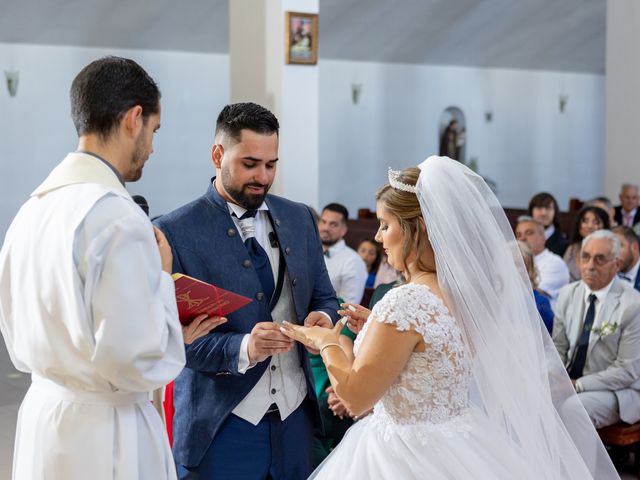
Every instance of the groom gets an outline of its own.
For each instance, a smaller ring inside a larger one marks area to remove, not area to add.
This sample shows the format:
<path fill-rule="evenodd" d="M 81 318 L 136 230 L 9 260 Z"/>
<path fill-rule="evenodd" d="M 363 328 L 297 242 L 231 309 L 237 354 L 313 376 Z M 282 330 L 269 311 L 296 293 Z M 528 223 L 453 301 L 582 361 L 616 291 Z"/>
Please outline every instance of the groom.
<path fill-rule="evenodd" d="M 252 303 L 229 315 L 227 324 L 187 346 L 187 366 L 175 382 L 174 453 L 180 479 L 240 478 L 245 479 L 306 479 L 311 472 L 312 429 L 318 424 L 318 410 L 308 357 L 303 347 L 282 334 L 278 324 L 285 320 L 291 323 L 329 327 L 337 320 L 337 301 L 326 270 L 320 240 L 313 216 L 307 207 L 267 193 L 274 179 L 278 157 L 278 121 L 270 111 L 251 102 L 225 106 L 218 118 L 212 155 L 216 175 L 203 196 L 158 220 L 157 225 L 165 234 L 173 250 L 174 272 L 182 272 L 253 299 Z"/>

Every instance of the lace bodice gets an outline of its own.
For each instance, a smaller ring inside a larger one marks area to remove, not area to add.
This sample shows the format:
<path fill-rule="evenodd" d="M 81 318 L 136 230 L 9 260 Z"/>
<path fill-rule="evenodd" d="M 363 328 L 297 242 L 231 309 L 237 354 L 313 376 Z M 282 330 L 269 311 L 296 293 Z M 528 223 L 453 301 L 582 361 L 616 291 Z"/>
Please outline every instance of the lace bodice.
<path fill-rule="evenodd" d="M 462 416 L 467 411 L 470 374 L 469 355 L 456 322 L 440 299 L 425 285 L 407 284 L 390 290 L 375 306 L 369 319 L 355 341 L 354 350 L 356 356 L 361 343 L 365 340 L 368 327 L 372 321 L 394 324 L 399 331 L 413 329 L 422 335 L 427 349 L 423 352 L 413 352 L 403 372 L 374 407 L 373 417 L 395 425 L 441 424 Z"/>

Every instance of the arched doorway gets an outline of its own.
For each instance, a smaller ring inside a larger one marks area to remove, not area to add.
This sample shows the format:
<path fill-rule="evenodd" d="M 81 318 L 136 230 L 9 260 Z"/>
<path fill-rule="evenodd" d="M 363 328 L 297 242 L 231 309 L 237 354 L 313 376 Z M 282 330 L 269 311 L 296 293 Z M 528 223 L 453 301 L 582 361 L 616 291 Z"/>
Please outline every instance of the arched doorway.
<path fill-rule="evenodd" d="M 466 122 L 464 113 L 459 107 L 451 106 L 444 110 L 440 117 L 439 128 L 439 155 L 453 158 L 466 164 Z"/>

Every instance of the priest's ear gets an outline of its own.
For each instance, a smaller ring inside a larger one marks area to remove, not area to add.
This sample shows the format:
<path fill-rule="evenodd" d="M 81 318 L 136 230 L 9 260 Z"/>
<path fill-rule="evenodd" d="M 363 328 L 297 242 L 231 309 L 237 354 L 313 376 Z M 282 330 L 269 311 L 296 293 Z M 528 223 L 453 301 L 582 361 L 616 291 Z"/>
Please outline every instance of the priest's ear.
<path fill-rule="evenodd" d="M 120 125 L 124 130 L 127 134 L 133 138 L 137 138 L 140 132 L 144 126 L 143 109 L 139 104 L 127 110 L 122 118 Z"/>
<path fill-rule="evenodd" d="M 211 154 L 213 163 L 216 169 L 221 169 L 222 157 L 223 159 L 224 153 L 224 149 L 223 145 L 219 144 L 215 144 L 212 146 L 212 150 Z"/>

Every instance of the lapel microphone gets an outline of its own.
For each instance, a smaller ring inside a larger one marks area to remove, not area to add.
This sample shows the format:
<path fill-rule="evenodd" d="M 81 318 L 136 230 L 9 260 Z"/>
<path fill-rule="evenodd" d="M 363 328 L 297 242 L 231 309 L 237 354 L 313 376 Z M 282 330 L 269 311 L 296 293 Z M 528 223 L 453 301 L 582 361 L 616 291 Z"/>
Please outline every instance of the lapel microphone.
<path fill-rule="evenodd" d="M 138 195 L 133 195 L 132 198 L 137 205 L 144 211 L 147 216 L 149 216 L 149 206 L 147 201 L 144 196 Z"/>

